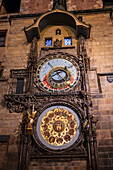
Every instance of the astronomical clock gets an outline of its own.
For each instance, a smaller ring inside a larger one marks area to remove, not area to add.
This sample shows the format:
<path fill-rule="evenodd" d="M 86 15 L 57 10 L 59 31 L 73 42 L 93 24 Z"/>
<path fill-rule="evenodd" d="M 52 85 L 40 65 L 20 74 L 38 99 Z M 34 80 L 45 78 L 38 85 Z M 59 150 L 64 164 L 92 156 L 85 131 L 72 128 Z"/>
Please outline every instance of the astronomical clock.
<path fill-rule="evenodd" d="M 72 104 L 68 106 L 67 95 L 71 94 L 72 90 L 78 86 L 80 79 L 80 70 L 79 59 L 75 56 L 68 53 L 58 51 L 58 52 L 48 54 L 41 58 L 38 63 L 35 76 L 35 79 L 34 79 L 36 87 L 40 89 L 40 91 L 45 92 L 43 93 L 49 94 L 48 98 L 51 98 L 51 101 L 48 100 L 46 101 L 51 103 L 47 103 L 48 106 L 41 111 L 34 124 L 33 135 L 35 142 L 42 148 L 51 153 L 57 153 L 64 152 L 73 148 L 78 141 L 79 138 L 81 133 L 81 124 L 80 119 L 82 116 L 80 115 L 80 111 L 75 107 Z M 51 95 L 55 95 L 54 97 Z M 70 101 L 70 96 L 69 99 Z"/>
<path fill-rule="evenodd" d="M 91 139 L 94 147 L 96 146 L 93 134 L 96 134 L 91 130 L 92 126 L 92 118 L 90 114 L 92 105 L 89 93 L 88 77 L 89 61 L 87 54 L 85 43 L 85 40 L 89 38 L 90 34 L 90 26 L 80 21 L 72 14 L 66 11 L 58 9 L 55 9 L 40 16 L 31 26 L 24 28 L 25 33 L 27 40 L 31 45 L 30 52 L 28 60 L 27 69 L 25 70 L 18 71 L 18 78 L 21 72 L 26 81 L 25 90 L 24 94 L 15 94 L 11 100 L 11 96 L 5 96 L 6 100 L 9 100 L 10 111 L 19 112 L 24 112 L 22 122 L 20 152 L 20 164 L 19 168 L 22 170 L 26 168 L 30 159 L 43 158 L 72 158 L 83 158 L 88 160 L 88 170 L 90 170 L 92 165 L 91 164 L 92 159 L 94 158 L 95 166 L 96 168 L 96 152 L 95 154 L 96 147 L 92 152 Z M 15 70 L 12 70 L 12 77 L 15 76 Z"/>
<path fill-rule="evenodd" d="M 63 55 L 59 53 L 57 54 L 51 54 L 42 60 L 38 66 L 36 74 L 36 84 L 40 86 L 43 90 L 45 90 L 49 92 L 64 92 L 68 91 L 74 87 L 75 86 L 76 86 L 80 78 L 80 70 L 79 66 L 74 57 L 70 57 L 70 56 L 66 54 Z"/>

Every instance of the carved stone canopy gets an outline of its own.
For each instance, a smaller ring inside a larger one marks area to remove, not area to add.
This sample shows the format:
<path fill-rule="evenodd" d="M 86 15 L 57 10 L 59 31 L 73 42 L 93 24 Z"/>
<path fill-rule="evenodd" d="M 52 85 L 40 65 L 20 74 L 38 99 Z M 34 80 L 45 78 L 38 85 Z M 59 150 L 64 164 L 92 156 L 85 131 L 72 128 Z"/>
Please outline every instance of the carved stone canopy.
<path fill-rule="evenodd" d="M 88 25 L 78 20 L 76 16 L 71 13 L 57 9 L 55 10 L 54 10 L 50 12 L 48 12 L 44 14 L 40 17 L 39 17 L 37 21 L 35 21 L 35 23 L 28 27 L 25 27 L 24 29 L 28 42 L 31 42 L 34 36 L 38 39 L 40 38 L 40 34 L 44 29 L 50 25 L 62 25 L 71 27 L 75 29 L 76 31 L 76 36 L 79 37 L 81 35 L 83 35 L 86 39 L 90 37 L 90 25 Z"/>

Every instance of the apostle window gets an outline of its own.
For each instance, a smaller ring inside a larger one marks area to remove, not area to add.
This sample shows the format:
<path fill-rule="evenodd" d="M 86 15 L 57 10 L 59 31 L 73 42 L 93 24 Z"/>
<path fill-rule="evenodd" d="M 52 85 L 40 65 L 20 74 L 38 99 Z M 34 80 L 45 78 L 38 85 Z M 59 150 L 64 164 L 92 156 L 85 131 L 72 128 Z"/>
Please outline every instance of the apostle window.
<path fill-rule="evenodd" d="M 52 38 L 46 38 L 45 41 L 45 46 L 52 46 Z"/>
<path fill-rule="evenodd" d="M 72 45 L 72 41 L 71 37 L 65 37 L 64 40 L 64 44 L 65 46 L 69 46 Z"/>

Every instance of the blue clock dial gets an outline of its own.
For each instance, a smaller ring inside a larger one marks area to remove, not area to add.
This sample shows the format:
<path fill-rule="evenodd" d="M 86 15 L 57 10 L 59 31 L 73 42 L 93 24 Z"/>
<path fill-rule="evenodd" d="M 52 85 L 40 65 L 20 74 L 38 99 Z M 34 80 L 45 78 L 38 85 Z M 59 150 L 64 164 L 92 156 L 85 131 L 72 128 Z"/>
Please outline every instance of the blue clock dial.
<path fill-rule="evenodd" d="M 44 89 L 51 92 L 52 91 L 58 92 L 59 91 L 67 91 L 71 89 L 72 87 L 76 86 L 79 80 L 80 76 L 80 70 L 78 65 L 76 61 L 72 58 L 68 56 L 62 55 L 53 55 L 55 56 L 51 56 L 43 60 L 40 64 L 37 69 L 37 83 Z"/>
<path fill-rule="evenodd" d="M 59 70 L 54 71 L 52 74 L 52 78 L 57 81 L 64 80 L 66 80 L 66 72 L 63 71 L 58 69 Z"/>

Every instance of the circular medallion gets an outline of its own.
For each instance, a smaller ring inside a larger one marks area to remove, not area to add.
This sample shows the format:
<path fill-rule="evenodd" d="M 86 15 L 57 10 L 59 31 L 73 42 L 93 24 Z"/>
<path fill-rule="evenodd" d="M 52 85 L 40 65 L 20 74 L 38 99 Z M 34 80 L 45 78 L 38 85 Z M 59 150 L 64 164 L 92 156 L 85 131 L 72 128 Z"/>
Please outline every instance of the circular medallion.
<path fill-rule="evenodd" d="M 69 56 L 63 55 L 59 55 L 60 54 L 56 55 L 51 55 L 45 59 L 41 62 L 37 69 L 37 73 L 36 75 L 37 79 L 36 84 L 38 84 L 44 89 L 51 92 L 56 92 L 61 91 L 61 92 L 70 90 L 73 86 L 76 86 L 80 78 L 80 71 L 79 67 L 77 63 L 74 59 Z"/>
<path fill-rule="evenodd" d="M 52 106 L 44 111 L 39 117 L 37 122 L 36 129 L 37 134 L 38 138 L 42 144 L 43 144 L 47 147 L 54 150 L 64 149 L 72 145 L 78 138 L 80 131 L 80 122 L 78 117 L 76 113 L 71 109 L 65 106 Z"/>
<path fill-rule="evenodd" d="M 65 125 L 63 121 L 59 120 L 58 120 L 54 122 L 53 126 L 54 132 L 55 130 L 58 134 L 58 132 L 62 132 L 64 129 Z"/>

